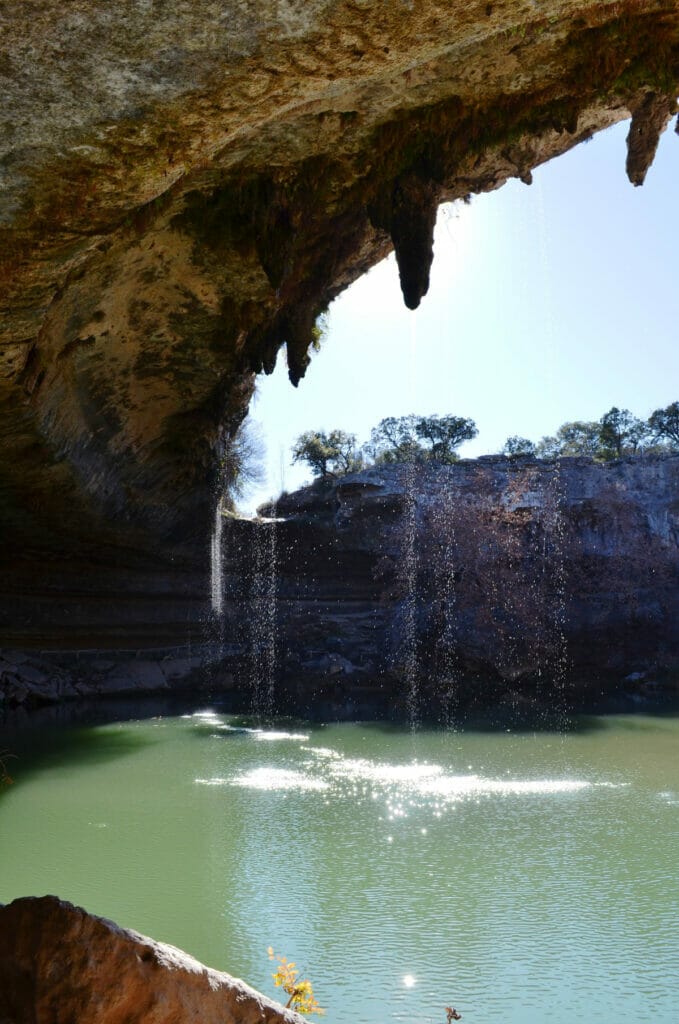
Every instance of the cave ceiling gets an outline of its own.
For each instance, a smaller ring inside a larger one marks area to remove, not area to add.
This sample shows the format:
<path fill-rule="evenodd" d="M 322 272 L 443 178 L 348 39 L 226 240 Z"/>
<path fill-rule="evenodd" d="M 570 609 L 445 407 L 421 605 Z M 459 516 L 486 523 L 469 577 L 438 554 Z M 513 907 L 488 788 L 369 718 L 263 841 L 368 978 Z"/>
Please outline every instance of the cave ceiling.
<path fill-rule="evenodd" d="M 223 446 L 246 412 L 256 373 L 270 371 L 283 344 L 293 385 L 304 375 L 315 319 L 345 287 L 395 248 L 405 303 L 413 309 L 426 294 L 437 204 L 498 188 L 511 176 L 530 184 L 533 168 L 631 115 L 626 171 L 633 186 L 642 184 L 662 131 L 675 113 L 679 70 L 679 2 L 532 0 L 137 0 L 105 5 L 95 0 L 0 2 L 0 516 L 5 552 L 30 545 L 44 552 L 85 543 L 101 545 L 151 536 L 168 545 L 205 536 L 205 518 L 213 504 Z"/>

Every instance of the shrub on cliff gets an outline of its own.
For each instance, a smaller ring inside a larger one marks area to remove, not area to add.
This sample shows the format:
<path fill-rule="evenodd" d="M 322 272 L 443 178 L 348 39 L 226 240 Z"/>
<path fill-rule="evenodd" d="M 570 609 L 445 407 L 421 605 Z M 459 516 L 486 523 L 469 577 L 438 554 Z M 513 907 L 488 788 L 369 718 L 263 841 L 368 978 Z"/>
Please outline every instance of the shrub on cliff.
<path fill-rule="evenodd" d="M 286 1009 L 290 1008 L 303 1015 L 324 1014 L 325 1010 L 320 1006 L 315 998 L 312 984 L 308 979 L 298 980 L 299 972 L 294 961 L 288 961 L 287 957 L 274 954 L 273 948 L 269 946 L 268 951 L 269 959 L 278 961 L 278 966 L 273 976 L 276 987 L 281 987 L 289 997 L 285 1005 Z"/>
<path fill-rule="evenodd" d="M 246 419 L 233 437 L 228 438 L 223 445 L 221 460 L 221 476 L 226 494 L 230 499 L 241 499 L 252 487 L 263 482 L 265 475 L 264 463 L 265 455 L 265 445 L 259 429 L 251 420 Z"/>
<path fill-rule="evenodd" d="M 9 774 L 7 766 L 7 761 L 14 756 L 5 751 L 0 751 L 0 789 L 5 786 L 12 784 L 13 780 Z"/>

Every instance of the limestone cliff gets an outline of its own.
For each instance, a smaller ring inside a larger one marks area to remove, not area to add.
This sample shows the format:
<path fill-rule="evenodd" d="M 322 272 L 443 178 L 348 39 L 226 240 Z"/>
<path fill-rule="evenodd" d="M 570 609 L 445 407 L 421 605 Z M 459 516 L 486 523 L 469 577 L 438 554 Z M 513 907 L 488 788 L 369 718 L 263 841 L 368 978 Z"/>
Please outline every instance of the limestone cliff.
<path fill-rule="evenodd" d="M 679 669 L 679 456 L 660 458 L 635 458 L 602 465 L 587 459 L 564 459 L 553 462 L 492 457 L 446 465 L 381 467 L 282 497 L 275 509 L 279 523 L 233 522 L 225 545 L 231 601 L 225 636 L 241 640 L 240 679 L 246 683 L 253 656 L 262 674 L 262 647 L 271 642 L 256 555 L 264 533 L 275 531 L 277 686 L 283 689 L 282 703 L 302 709 L 324 705 L 360 714 L 360 707 L 404 712 L 410 690 L 418 690 L 422 710 L 436 715 L 470 705 L 539 699 L 547 704 L 569 706 L 606 692 L 645 691 L 665 680 L 672 689 Z"/>
<path fill-rule="evenodd" d="M 675 109 L 679 68 L 679 6 L 675 0 L 250 0 L 135 0 L 113 5 L 84 0 L 0 3 L 0 525 L 7 582 L 2 634 L 20 644 L 35 639 L 63 601 L 70 608 L 82 593 L 96 594 L 119 625 L 128 616 L 120 589 L 152 594 L 159 578 L 184 595 L 190 611 L 170 614 L 165 629 L 175 634 L 196 619 L 193 574 L 205 555 L 223 444 L 245 413 L 256 373 L 272 368 L 277 350 L 285 342 L 293 384 L 304 374 L 314 319 L 332 298 L 394 246 L 406 304 L 415 306 L 427 290 L 433 219 L 438 202 L 496 188 L 513 175 L 530 182 L 531 169 L 631 113 L 628 172 L 635 185 L 644 179 L 661 131 Z M 74 614 L 74 643 L 88 641 Z"/>
<path fill-rule="evenodd" d="M 141 648 L 124 650 L 104 622 L 109 608 L 84 594 L 52 626 L 73 635 L 69 611 L 96 641 L 79 649 L 52 649 L 0 651 L 0 706 L 47 703 L 80 696 L 209 691 L 229 696 L 235 709 L 335 716 L 378 714 L 403 716 L 414 692 L 421 711 L 438 717 L 473 706 L 534 702 L 554 707 L 590 704 L 602 693 L 641 694 L 675 689 L 679 678 L 679 455 L 659 458 L 639 457 L 600 465 L 587 459 L 538 460 L 489 457 L 449 465 L 391 466 L 372 469 L 284 496 L 259 519 L 224 517 L 221 550 L 223 612 L 195 623 L 194 643 L 177 646 L 165 624 L 183 609 L 168 580 L 159 576 L 154 601 L 145 594 L 127 596 L 120 606 L 131 618 L 124 624 L 127 647 L 136 635 Z M 163 649 L 144 647 L 143 638 L 150 633 L 167 640 Z"/>

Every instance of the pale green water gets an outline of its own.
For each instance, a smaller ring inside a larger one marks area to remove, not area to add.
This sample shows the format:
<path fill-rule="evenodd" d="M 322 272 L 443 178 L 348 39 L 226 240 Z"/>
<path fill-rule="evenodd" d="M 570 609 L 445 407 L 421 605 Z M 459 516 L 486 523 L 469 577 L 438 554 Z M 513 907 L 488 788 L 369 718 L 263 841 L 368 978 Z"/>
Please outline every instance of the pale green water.
<path fill-rule="evenodd" d="M 679 718 L 646 716 L 590 718 L 570 735 L 498 732 L 408 733 L 377 725 L 281 726 L 279 733 L 233 732 L 227 716 L 206 714 L 53 730 L 39 744 L 20 736 L 0 739 L 23 754 L 11 767 L 17 781 L 0 799 L 0 902 L 21 895 L 55 893 L 126 925 L 183 947 L 212 966 L 228 970 L 273 995 L 268 944 L 302 964 L 333 1024 L 382 1024 L 389 1021 L 444 1023 L 444 1005 L 456 1005 L 466 1024 L 635 1020 L 666 1024 L 679 1022 Z"/>

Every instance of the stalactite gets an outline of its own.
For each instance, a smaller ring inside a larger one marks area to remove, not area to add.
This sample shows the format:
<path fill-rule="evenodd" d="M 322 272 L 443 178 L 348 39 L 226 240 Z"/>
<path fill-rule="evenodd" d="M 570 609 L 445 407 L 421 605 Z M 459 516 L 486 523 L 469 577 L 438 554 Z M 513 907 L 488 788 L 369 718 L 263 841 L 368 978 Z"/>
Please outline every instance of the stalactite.
<path fill-rule="evenodd" d="M 288 377 L 295 388 L 303 377 L 310 362 L 309 350 L 313 341 L 313 329 L 315 320 L 308 310 L 303 309 L 298 316 L 290 317 L 285 323 L 283 332 L 285 336 L 288 367 Z"/>
<path fill-rule="evenodd" d="M 628 151 L 626 165 L 627 176 L 633 185 L 640 186 L 644 183 L 645 177 L 653 162 L 661 134 L 676 109 L 676 98 L 650 91 L 634 111 L 627 139 Z"/>
<path fill-rule="evenodd" d="M 434 185 L 415 174 L 408 174 L 395 182 L 390 193 L 371 204 L 367 210 L 373 225 L 388 232 L 392 239 L 398 264 L 401 287 L 406 307 L 415 310 L 428 290 L 430 270 L 433 258 L 433 236 L 439 196 Z"/>

